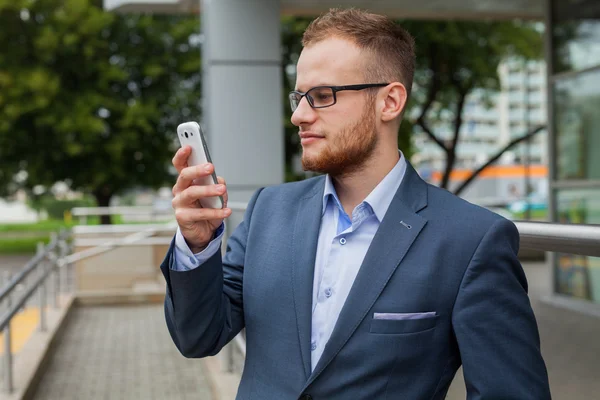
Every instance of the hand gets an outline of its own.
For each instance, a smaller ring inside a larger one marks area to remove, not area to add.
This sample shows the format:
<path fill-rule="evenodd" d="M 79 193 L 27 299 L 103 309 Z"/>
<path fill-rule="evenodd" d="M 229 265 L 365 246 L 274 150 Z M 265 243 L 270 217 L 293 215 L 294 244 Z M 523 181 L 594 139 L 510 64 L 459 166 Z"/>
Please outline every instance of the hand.
<path fill-rule="evenodd" d="M 172 205 L 175 211 L 175 216 L 181 232 L 191 250 L 196 253 L 206 248 L 214 236 L 215 231 L 221 224 L 223 219 L 231 215 L 231 209 L 226 208 L 228 198 L 225 180 L 218 176 L 218 185 L 192 185 L 194 179 L 212 175 L 214 167 L 211 163 L 188 167 L 188 158 L 191 153 L 191 146 L 185 146 L 178 150 L 172 161 L 179 174 L 177 181 L 173 188 L 173 196 Z M 205 197 L 219 196 L 223 196 L 224 207 L 220 209 L 202 208 L 198 200 Z"/>

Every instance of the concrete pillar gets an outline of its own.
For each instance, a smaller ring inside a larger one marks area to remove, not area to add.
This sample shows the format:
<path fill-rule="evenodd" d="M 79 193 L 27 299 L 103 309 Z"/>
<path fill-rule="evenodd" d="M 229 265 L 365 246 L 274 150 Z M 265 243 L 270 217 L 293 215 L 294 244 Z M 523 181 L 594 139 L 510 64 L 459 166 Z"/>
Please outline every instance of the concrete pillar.
<path fill-rule="evenodd" d="M 202 27 L 204 38 L 202 51 L 203 63 L 203 125 L 217 174 L 224 177 L 228 184 L 230 201 L 247 201 L 255 190 L 263 186 L 283 183 L 284 177 L 283 102 L 280 47 L 280 0 L 202 0 Z"/>

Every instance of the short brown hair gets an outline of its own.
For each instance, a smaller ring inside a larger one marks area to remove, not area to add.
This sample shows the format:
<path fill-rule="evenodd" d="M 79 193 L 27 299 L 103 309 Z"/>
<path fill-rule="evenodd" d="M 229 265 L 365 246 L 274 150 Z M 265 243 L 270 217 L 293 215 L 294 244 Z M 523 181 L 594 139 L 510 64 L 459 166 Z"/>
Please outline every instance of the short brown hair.
<path fill-rule="evenodd" d="M 397 81 L 403 84 L 410 96 L 415 66 L 415 45 L 413 37 L 403 28 L 387 17 L 352 8 L 348 9 L 341 9 L 333 8 L 310 23 L 303 35 L 302 45 L 306 47 L 332 37 L 336 37 L 349 40 L 362 49 L 374 54 L 373 61 L 366 65 L 365 79 L 373 80 L 369 83 L 391 82 Z"/>

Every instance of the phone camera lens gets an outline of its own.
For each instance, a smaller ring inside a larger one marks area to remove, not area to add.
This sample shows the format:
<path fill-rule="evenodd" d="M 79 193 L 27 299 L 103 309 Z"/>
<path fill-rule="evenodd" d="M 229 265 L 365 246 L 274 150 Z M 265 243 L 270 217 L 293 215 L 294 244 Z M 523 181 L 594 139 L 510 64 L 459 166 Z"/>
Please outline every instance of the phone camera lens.
<path fill-rule="evenodd" d="M 188 132 L 183 132 L 185 133 L 185 137 L 188 138 Z"/>

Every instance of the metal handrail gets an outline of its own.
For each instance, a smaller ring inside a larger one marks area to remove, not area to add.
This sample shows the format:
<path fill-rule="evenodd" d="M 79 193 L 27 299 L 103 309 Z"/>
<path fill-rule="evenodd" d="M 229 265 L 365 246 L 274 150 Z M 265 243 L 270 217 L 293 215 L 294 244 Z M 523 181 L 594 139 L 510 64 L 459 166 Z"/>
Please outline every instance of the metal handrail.
<path fill-rule="evenodd" d="M 43 252 L 37 254 L 31 259 L 27 263 L 24 268 L 12 277 L 0 290 L 0 301 L 3 301 L 17 285 L 24 281 L 24 280 L 31 272 L 35 270 L 44 259 L 48 257 L 48 254 L 54 251 L 61 241 L 67 238 L 69 232 L 65 231 L 60 233 L 57 237 L 53 238 Z"/>
<path fill-rule="evenodd" d="M 533 250 L 553 252 L 560 252 L 588 256 L 600 256 L 600 225 L 582 224 L 564 224 L 545 222 L 519 221 L 513 221 L 518 229 L 520 237 L 520 247 Z M 245 211 L 247 204 L 240 202 L 232 202 L 227 205 L 234 211 Z"/>
<path fill-rule="evenodd" d="M 44 331 L 46 327 L 45 316 L 45 306 L 46 296 L 45 287 L 46 281 L 54 271 L 81 260 L 93 257 L 115 249 L 121 246 L 126 246 L 154 235 L 158 231 L 166 228 L 154 226 L 131 234 L 116 240 L 109 240 L 98 246 L 71 254 L 66 254 L 66 241 L 71 233 L 67 231 L 62 231 L 59 235 L 53 234 L 50 243 L 44 248 L 42 243 L 38 244 L 38 252 L 33 258 L 29 260 L 23 269 L 9 280 L 0 291 L 0 301 L 4 300 L 8 301 L 8 309 L 0 318 L 0 330 L 4 330 L 4 348 L 5 354 L 4 358 L 5 390 L 10 394 L 13 390 L 13 369 L 11 345 L 10 324 L 12 319 L 34 295 L 40 289 L 40 330 Z M 43 267 L 47 261 L 51 265 L 44 269 L 27 291 L 15 303 L 11 302 L 10 293 L 30 274 L 39 267 Z M 54 304 L 57 305 L 58 286 L 54 298 Z M 174 228 L 173 222 L 165 225 L 167 229 Z M 55 253 L 58 247 L 62 252 L 58 257 Z"/>
<path fill-rule="evenodd" d="M 558 252 L 588 256 L 600 256 L 600 225 L 587 225 L 561 224 L 541 222 L 514 221 L 519 231 L 521 247 L 534 250 Z"/>
<path fill-rule="evenodd" d="M 13 304 L 9 309 L 0 319 L 0 330 L 4 330 L 10 322 L 11 320 L 21 309 L 45 281 L 50 274 L 53 270 L 53 268 L 49 268 L 44 271 L 24 295 L 20 299 L 19 301 Z"/>
<path fill-rule="evenodd" d="M 151 227 L 131 234 L 119 239 L 114 240 L 110 240 L 104 243 L 89 249 L 84 250 L 67 256 L 62 262 L 68 264 L 72 263 L 110 251 L 118 247 L 128 245 L 152 236 L 158 231 L 166 228 Z M 168 230 L 170 228 L 175 229 L 176 225 L 173 223 L 169 223 L 165 225 Z"/>
<path fill-rule="evenodd" d="M 72 207 L 71 212 L 72 216 L 80 217 L 83 216 L 121 215 L 119 214 L 138 215 L 173 214 L 173 209 L 157 208 L 150 206 L 110 206 L 108 207 Z"/>
<path fill-rule="evenodd" d="M 38 290 L 40 294 L 40 321 L 39 330 L 46 331 L 46 281 L 51 274 L 59 268 L 58 260 L 65 256 L 68 250 L 67 240 L 70 232 L 62 229 L 59 235 L 53 233 L 49 244 L 44 248 L 43 242 L 38 243 L 38 249 L 36 254 L 19 273 L 15 274 L 4 286 L 0 292 L 0 301 L 6 301 L 8 309 L 0 319 L 0 328 L 4 335 L 4 359 L 5 391 L 10 394 L 14 390 L 13 383 L 12 342 L 10 324 L 12 319 Z M 10 294 L 37 268 L 43 268 L 42 272 L 23 296 L 13 304 Z M 58 307 L 58 297 L 60 290 L 60 273 L 55 282 L 55 289 L 53 300 L 54 307 Z M 61 253 L 56 255 L 57 248 Z M 51 263 L 47 267 L 47 262 Z"/>

